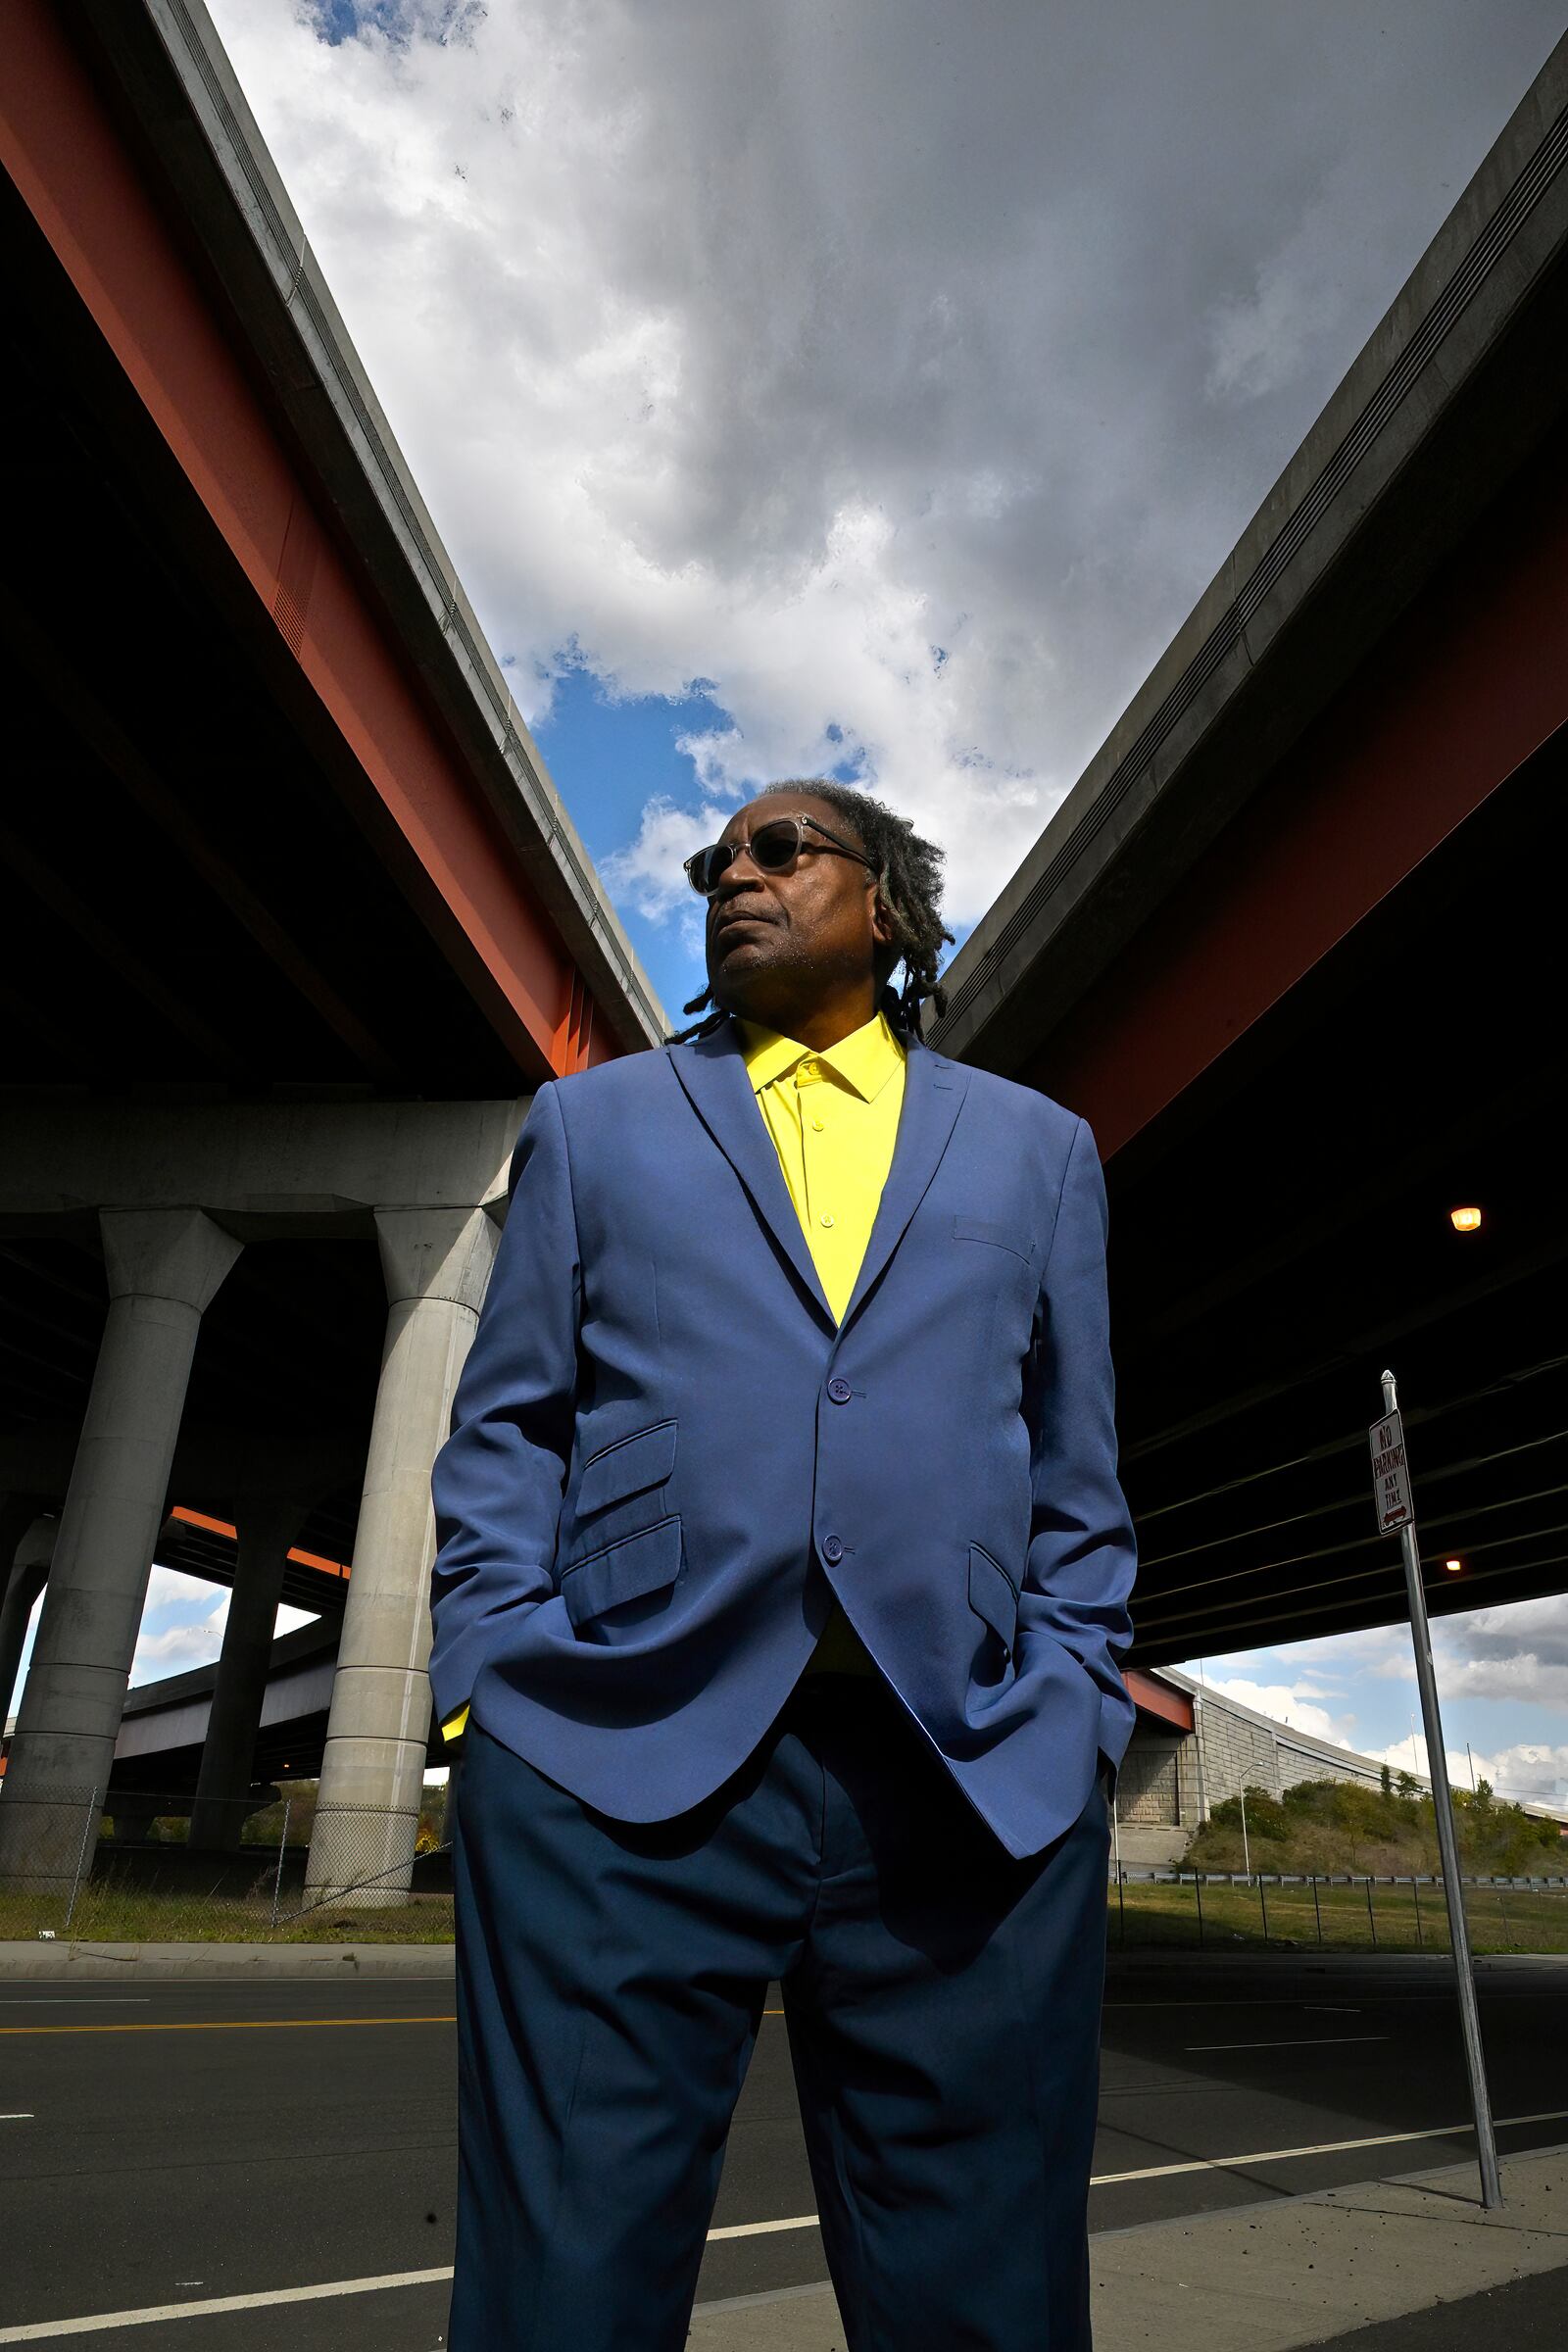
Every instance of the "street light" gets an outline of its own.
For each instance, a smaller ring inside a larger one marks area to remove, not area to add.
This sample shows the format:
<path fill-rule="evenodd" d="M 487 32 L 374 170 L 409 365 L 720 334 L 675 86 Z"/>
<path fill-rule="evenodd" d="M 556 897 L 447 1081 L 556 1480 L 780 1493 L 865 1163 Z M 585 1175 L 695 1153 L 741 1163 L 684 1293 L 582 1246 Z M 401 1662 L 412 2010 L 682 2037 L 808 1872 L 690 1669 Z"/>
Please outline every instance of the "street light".
<path fill-rule="evenodd" d="M 1469 1205 L 1452 1208 L 1449 1213 L 1451 1226 L 1459 1233 L 1477 1232 L 1482 1224 L 1482 1212 L 1478 1206 Z"/>

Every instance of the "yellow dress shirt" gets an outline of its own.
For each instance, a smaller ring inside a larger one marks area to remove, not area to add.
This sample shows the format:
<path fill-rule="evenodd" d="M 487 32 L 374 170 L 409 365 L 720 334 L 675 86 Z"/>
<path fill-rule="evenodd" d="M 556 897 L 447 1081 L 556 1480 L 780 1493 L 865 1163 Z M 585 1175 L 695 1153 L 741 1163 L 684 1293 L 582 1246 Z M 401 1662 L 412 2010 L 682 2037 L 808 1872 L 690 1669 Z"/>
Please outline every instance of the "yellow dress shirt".
<path fill-rule="evenodd" d="M 880 1011 L 873 1019 L 827 1051 L 813 1051 L 756 1023 L 739 1022 L 746 1066 L 830 1308 L 841 1321 L 864 1256 L 892 1161 L 904 1096 L 906 1053 Z M 870 1660 L 837 1603 L 807 1671 L 873 1672 Z M 466 1725 L 466 1705 L 443 1726 L 446 1740 L 456 1739 Z"/>
<path fill-rule="evenodd" d="M 905 1053 L 881 1012 L 826 1052 L 814 1052 L 753 1022 L 740 1023 L 747 1067 L 827 1300 L 836 1319 L 843 1320 L 866 1250 L 893 1158 L 905 1086 Z M 871 1674 L 872 1662 L 836 1602 L 807 1671 Z"/>

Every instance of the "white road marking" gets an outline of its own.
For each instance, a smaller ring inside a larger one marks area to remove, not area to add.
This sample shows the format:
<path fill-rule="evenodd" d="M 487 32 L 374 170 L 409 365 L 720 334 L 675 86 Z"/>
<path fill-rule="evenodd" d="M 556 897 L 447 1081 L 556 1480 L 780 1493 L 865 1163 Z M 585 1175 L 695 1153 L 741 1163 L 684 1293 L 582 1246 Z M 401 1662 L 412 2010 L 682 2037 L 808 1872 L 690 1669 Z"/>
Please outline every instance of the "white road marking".
<path fill-rule="evenodd" d="M 1110 2001 L 1102 2003 L 1103 2009 L 1133 2011 L 1213 2006 L 1234 2007 L 1256 2006 L 1291 2007 L 1302 2006 L 1298 1996 L 1249 1996 L 1233 1999 L 1222 1996 L 1206 1996 L 1187 1999 L 1171 1999 L 1152 2001 Z"/>
<path fill-rule="evenodd" d="M 1349 2014 L 1362 2014 L 1359 2006 L 1333 2004 L 1303 2004 L 1304 2008 L 1315 2013 Z"/>
<path fill-rule="evenodd" d="M 711 2230 L 707 2233 L 709 2242 L 818 2227 L 818 2216 L 813 2213 L 806 2216 L 743 2225 L 737 2225 Z"/>
<path fill-rule="evenodd" d="M 453 2278 L 452 2265 L 439 2268 L 228 2297 L 215 2298 L 0 2328 L 0 2344 L 28 2343 L 199 2316 L 211 2316 L 446 2281 Z M 1222 2170 L 1428 2139 L 1466 2136 L 1474 2128 L 1468 2123 L 1168 2165 L 1092 2177 L 1093 2187 L 1199 2172 Z M 708 2232 L 710 2241 L 815 2227 L 819 2218 L 815 2215 L 731 2227 Z M 1497 2119 L 1498 2129 L 1568 2121 L 1568 2109 Z"/>
<path fill-rule="evenodd" d="M 1185 2045 L 1187 2054 L 1218 2051 L 1334 2046 L 1349 2043 L 1382 2042 L 1391 2037 L 1384 2034 L 1358 2034 L 1336 2036 L 1316 2036 L 1299 2039 L 1237 2042 L 1202 2045 Z"/>
<path fill-rule="evenodd" d="M 114 2328 L 130 2328 L 189 2317 L 219 2315 L 451 2280 L 452 2266 L 446 2267 L 227 2297 L 219 2297 L 0 2328 L 0 2344 L 37 2342 Z"/>
<path fill-rule="evenodd" d="M 1091 2178 L 1091 2186 L 1103 2186 L 1206 2171 L 1217 2171 L 1428 2139 L 1471 2136 L 1475 2126 L 1468 2120 L 1453 2125 L 1217 2158 L 1188 2161 Z M 1497 2129 L 1568 2121 L 1568 2109 L 1496 2119 Z"/>
<path fill-rule="evenodd" d="M 69 1995 L 65 1996 L 0 1996 L 0 2005 L 24 2005 L 27 2006 L 52 2005 L 150 2005 L 150 1996 L 98 1996 Z"/>
<path fill-rule="evenodd" d="M 0 2122 L 16 2120 L 34 2120 L 33 2111 L 16 2111 L 8 2113 L 0 2113 Z"/>

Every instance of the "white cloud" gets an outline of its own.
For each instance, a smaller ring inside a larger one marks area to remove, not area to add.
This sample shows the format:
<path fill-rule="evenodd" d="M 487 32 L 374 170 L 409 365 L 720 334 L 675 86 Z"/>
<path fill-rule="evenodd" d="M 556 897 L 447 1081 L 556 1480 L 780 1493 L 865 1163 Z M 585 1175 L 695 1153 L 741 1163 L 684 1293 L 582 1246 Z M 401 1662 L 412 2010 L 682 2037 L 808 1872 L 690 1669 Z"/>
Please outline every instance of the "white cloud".
<path fill-rule="evenodd" d="M 148 1592 L 128 1681 L 132 1687 L 216 1662 L 220 1654 L 232 1592 L 156 1563 L 149 1574 Z M 312 1613 L 281 1603 L 274 1619 L 273 1639 L 312 1621 Z M 152 1621 L 162 1616 L 169 1620 L 155 1627 Z"/>
<path fill-rule="evenodd" d="M 701 745 L 702 790 L 718 796 L 846 758 L 947 847 L 955 926 L 987 906 L 1231 543 L 1552 44 L 1555 0 L 1476 11 L 1461 0 L 1395 0 L 1373 15 L 1345 0 L 1301 12 L 1201 0 L 1187 8 L 954 10 L 938 0 L 640 8 L 625 0 L 493 0 L 489 10 L 419 0 L 378 8 L 361 36 L 327 47 L 306 0 L 215 0 L 214 13 L 381 397 L 494 641 L 539 705 L 568 646 L 625 694 L 675 694 L 704 674 L 737 729 Z M 671 871 L 684 833 L 629 780 L 618 885 L 656 916 L 680 906 Z"/>
<path fill-rule="evenodd" d="M 1550 1595 L 1525 1602 L 1485 1608 L 1439 1621 L 1434 1630 L 1434 1645 L 1443 1699 L 1483 1698 L 1519 1701 L 1559 1711 L 1568 1710 L 1568 1595 Z"/>
<path fill-rule="evenodd" d="M 1464 1790 L 1487 1779 L 1496 1796 L 1568 1812 L 1568 1745 L 1523 1740 L 1485 1753 L 1474 1747 L 1448 1748 L 1446 1741 L 1446 1757 L 1450 1786 Z M 1428 1780 L 1430 1754 L 1424 1735 L 1419 1734 L 1367 1752 L 1377 1761 L 1388 1763 L 1396 1775 L 1402 1770 Z"/>
<path fill-rule="evenodd" d="M 149 1581 L 149 1598 L 134 1651 L 129 1681 L 132 1686 L 211 1663 L 219 1657 L 231 1595 L 227 1589 L 217 1589 L 156 1566 Z M 176 1606 L 188 1612 L 154 1632 L 147 1630 L 148 1614 Z M 158 1597 L 153 1599 L 155 1579 Z"/>
<path fill-rule="evenodd" d="M 664 795 L 657 795 L 644 804 L 636 838 L 605 861 L 603 877 L 620 901 L 659 920 L 673 911 L 681 918 L 692 953 L 701 956 L 706 911 L 702 903 L 694 899 L 683 871 L 683 860 L 721 831 L 732 810 L 706 802 L 695 813 L 681 809 Z"/>
<path fill-rule="evenodd" d="M 1264 1684 L 1239 1676 L 1217 1677 L 1209 1673 L 1205 1681 L 1206 1690 L 1224 1695 L 1249 1708 L 1312 1736 L 1340 1745 L 1353 1746 L 1354 1714 L 1336 1714 L 1317 1703 L 1318 1693 L 1306 1686 L 1290 1683 Z"/>

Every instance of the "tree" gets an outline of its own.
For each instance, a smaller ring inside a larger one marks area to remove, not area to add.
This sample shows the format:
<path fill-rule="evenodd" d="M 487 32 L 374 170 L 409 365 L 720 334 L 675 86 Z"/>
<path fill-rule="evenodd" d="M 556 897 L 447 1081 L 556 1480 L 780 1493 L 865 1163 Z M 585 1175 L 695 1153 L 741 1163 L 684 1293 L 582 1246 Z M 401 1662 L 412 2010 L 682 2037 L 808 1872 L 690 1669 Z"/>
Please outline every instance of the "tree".
<path fill-rule="evenodd" d="M 1380 1777 L 1382 1793 L 1385 1797 L 1392 1796 L 1393 1790 L 1392 1768 L 1386 1760 L 1381 1767 Z"/>

